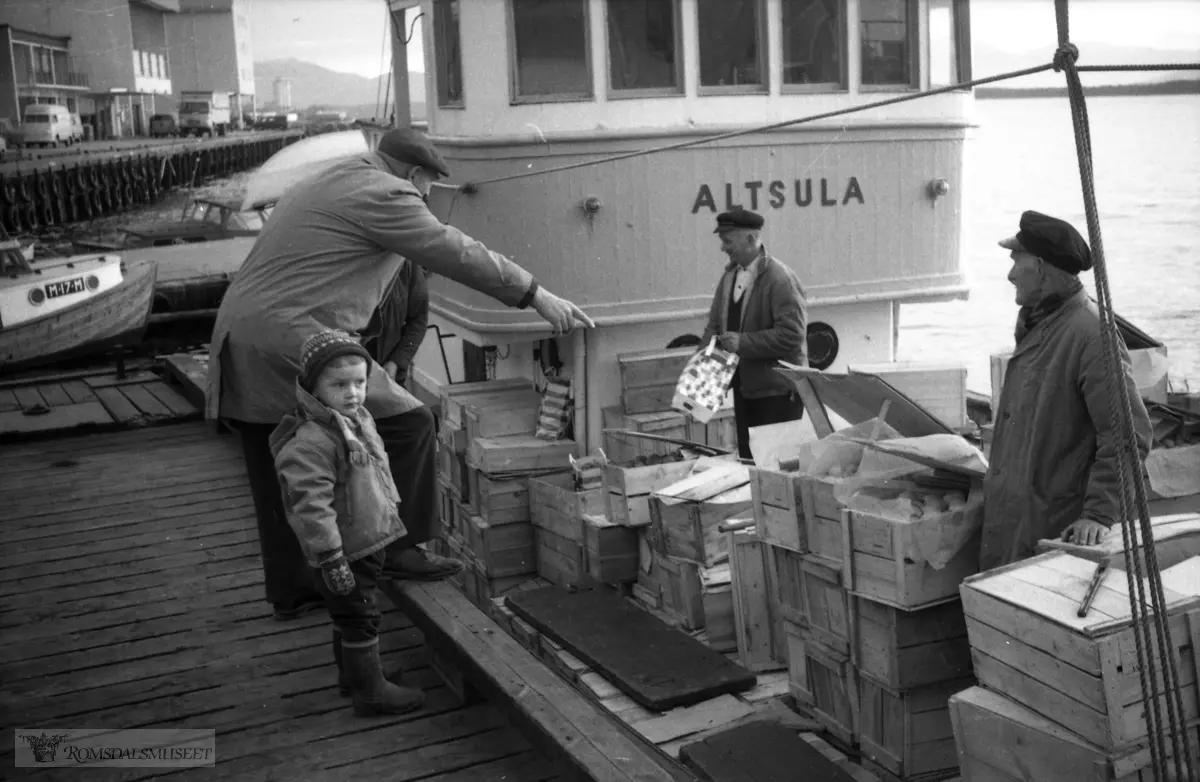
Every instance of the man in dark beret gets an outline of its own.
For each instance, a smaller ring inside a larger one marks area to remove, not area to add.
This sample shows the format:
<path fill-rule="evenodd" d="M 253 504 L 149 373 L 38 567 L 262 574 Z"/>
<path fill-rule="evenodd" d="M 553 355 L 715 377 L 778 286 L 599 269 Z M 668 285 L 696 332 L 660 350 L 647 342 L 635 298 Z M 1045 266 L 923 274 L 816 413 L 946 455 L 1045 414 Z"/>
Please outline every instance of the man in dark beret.
<path fill-rule="evenodd" d="M 1058 537 L 1085 545 L 1097 545 L 1115 523 L 1121 523 L 1117 460 L 1117 436 L 1109 411 L 1108 377 L 1105 372 L 1100 316 L 1077 275 L 1092 268 L 1091 254 L 1085 239 L 1067 222 L 1028 210 L 1021 217 L 1018 234 L 999 243 L 1010 252 L 1012 267 L 1008 275 L 1020 308 L 1015 335 L 1016 345 L 1008 364 L 994 421 L 994 433 L 989 470 L 984 480 L 985 514 L 980 569 L 989 569 L 1034 555 L 1037 540 Z M 1151 443 L 1151 423 L 1134 379 L 1127 349 L 1120 342 L 1120 378 L 1127 387 L 1132 406 L 1139 458 L 1132 468 L 1140 470 Z"/>
<path fill-rule="evenodd" d="M 719 347 L 739 356 L 739 365 L 732 384 L 739 454 L 742 458 L 751 459 L 748 428 L 801 419 L 804 408 L 790 381 L 772 369 L 780 359 L 801 366 L 806 365 L 806 298 L 797 275 L 790 267 L 768 254 L 761 241 L 764 218 L 751 210 L 738 209 L 719 214 L 714 232 L 719 236 L 721 251 L 730 259 L 716 289 L 702 341 L 702 348 L 715 336 Z"/>
<path fill-rule="evenodd" d="M 593 323 L 577 306 L 542 288 L 528 271 L 432 215 L 425 201 L 434 183 L 450 173 L 444 158 L 423 134 L 409 129 L 392 129 L 381 138 L 377 151 L 352 157 L 311 176 L 283 195 L 223 298 L 211 338 L 206 417 L 228 422 L 240 435 L 257 517 L 267 596 L 277 619 L 286 620 L 323 606 L 298 543 L 287 522 L 269 445 L 269 436 L 284 415 L 294 407 L 300 348 L 309 336 L 331 328 L 362 336 L 389 286 L 406 262 L 455 280 L 515 308 L 533 307 L 559 334 Z M 386 447 L 401 501 L 400 514 L 409 534 L 387 548 L 384 576 L 428 580 L 445 578 L 462 570 L 461 562 L 432 554 L 419 546 L 430 538 L 436 507 L 435 442 L 433 414 L 377 364 L 372 364 L 367 404 Z"/>

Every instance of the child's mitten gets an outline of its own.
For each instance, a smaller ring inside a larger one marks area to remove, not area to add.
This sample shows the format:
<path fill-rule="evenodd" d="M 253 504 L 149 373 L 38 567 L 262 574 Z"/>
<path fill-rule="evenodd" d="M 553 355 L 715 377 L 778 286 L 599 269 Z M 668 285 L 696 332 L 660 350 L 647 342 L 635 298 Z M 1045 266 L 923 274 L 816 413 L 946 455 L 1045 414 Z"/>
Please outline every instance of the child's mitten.
<path fill-rule="evenodd" d="M 321 566 L 322 576 L 327 587 L 335 594 L 342 596 L 348 595 L 355 589 L 356 581 L 354 576 L 345 557 L 339 551 L 336 556 L 323 562 Z"/>

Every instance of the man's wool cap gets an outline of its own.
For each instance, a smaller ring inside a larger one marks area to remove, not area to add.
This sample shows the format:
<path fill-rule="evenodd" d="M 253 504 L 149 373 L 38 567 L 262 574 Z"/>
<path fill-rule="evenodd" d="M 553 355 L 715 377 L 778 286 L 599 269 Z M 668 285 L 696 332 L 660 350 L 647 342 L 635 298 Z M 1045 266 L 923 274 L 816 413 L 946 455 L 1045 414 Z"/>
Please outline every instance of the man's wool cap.
<path fill-rule="evenodd" d="M 719 233 L 726 230 L 743 229 L 761 229 L 765 221 L 761 215 L 752 211 L 739 208 L 721 213 L 716 218 L 717 226 L 713 233 Z"/>
<path fill-rule="evenodd" d="M 395 128 L 386 132 L 379 141 L 377 150 L 401 162 L 419 166 L 438 173 L 443 177 L 450 177 L 450 171 L 445 160 L 425 135 L 409 128 Z"/>
<path fill-rule="evenodd" d="M 1086 240 L 1072 225 L 1062 220 L 1033 211 L 1025 211 L 1020 220 L 1018 234 L 998 242 L 1000 246 L 1009 250 L 1027 252 L 1058 268 L 1075 275 L 1092 268 L 1091 254 Z"/>
<path fill-rule="evenodd" d="M 310 392 L 324 367 L 334 359 L 343 356 L 356 355 L 366 360 L 369 372 L 371 361 L 371 357 L 368 351 L 353 337 L 344 331 L 332 329 L 327 329 L 315 333 L 304 342 L 301 352 L 301 387 Z"/>

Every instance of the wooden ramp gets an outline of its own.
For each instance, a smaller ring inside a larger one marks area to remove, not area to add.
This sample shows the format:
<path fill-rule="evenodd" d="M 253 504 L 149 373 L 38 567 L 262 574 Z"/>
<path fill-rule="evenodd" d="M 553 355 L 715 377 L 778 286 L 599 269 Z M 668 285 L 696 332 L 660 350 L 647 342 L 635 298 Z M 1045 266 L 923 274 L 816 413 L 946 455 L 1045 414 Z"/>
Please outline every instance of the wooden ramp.
<path fill-rule="evenodd" d="M 0 528 L 0 682 L 0 723 L 9 728 L 215 728 L 217 767 L 186 770 L 139 768 L 79 770 L 72 776 L 90 780 L 178 779 L 425 780 L 432 782 L 539 781 L 559 778 L 549 759 L 532 748 L 495 706 L 483 702 L 464 707 L 426 663 L 421 632 L 395 610 L 384 615 L 384 665 L 404 664 L 410 681 L 426 690 L 427 706 L 415 714 L 383 719 L 358 719 L 336 691 L 328 619 L 320 613 L 287 623 L 273 621 L 263 597 L 253 510 L 236 439 L 214 435 L 199 422 L 26 443 L 0 448 L 0 495 L 5 503 Z M 0 766 L 13 769 L 13 730 L 0 731 Z M 61 770 L 29 770 L 17 778 L 36 780 L 63 778 Z"/>

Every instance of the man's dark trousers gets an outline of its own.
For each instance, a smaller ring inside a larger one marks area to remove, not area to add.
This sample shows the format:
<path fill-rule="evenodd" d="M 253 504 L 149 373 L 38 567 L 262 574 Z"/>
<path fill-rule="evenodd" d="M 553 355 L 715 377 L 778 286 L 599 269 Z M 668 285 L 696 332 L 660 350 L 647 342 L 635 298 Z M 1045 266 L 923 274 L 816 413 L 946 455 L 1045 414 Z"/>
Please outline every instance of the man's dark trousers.
<path fill-rule="evenodd" d="M 803 417 L 804 410 L 803 403 L 795 392 L 787 394 L 748 399 L 743 397 L 738 386 L 738 378 L 735 377 L 733 386 L 734 408 L 737 431 L 738 451 L 741 458 L 752 459 L 749 440 L 749 428 L 788 421 L 799 420 Z"/>
<path fill-rule="evenodd" d="M 290 607 L 308 597 L 315 597 L 311 573 L 297 539 L 287 520 L 282 494 L 269 445 L 269 437 L 277 425 L 229 421 L 230 425 L 239 433 L 256 512 L 267 600 L 277 606 Z M 436 439 L 433 414 L 423 406 L 403 414 L 379 419 L 375 422 L 391 464 L 393 477 L 401 498 L 400 513 L 408 534 L 394 545 L 409 547 L 428 541 L 432 532 L 436 494 Z"/>

